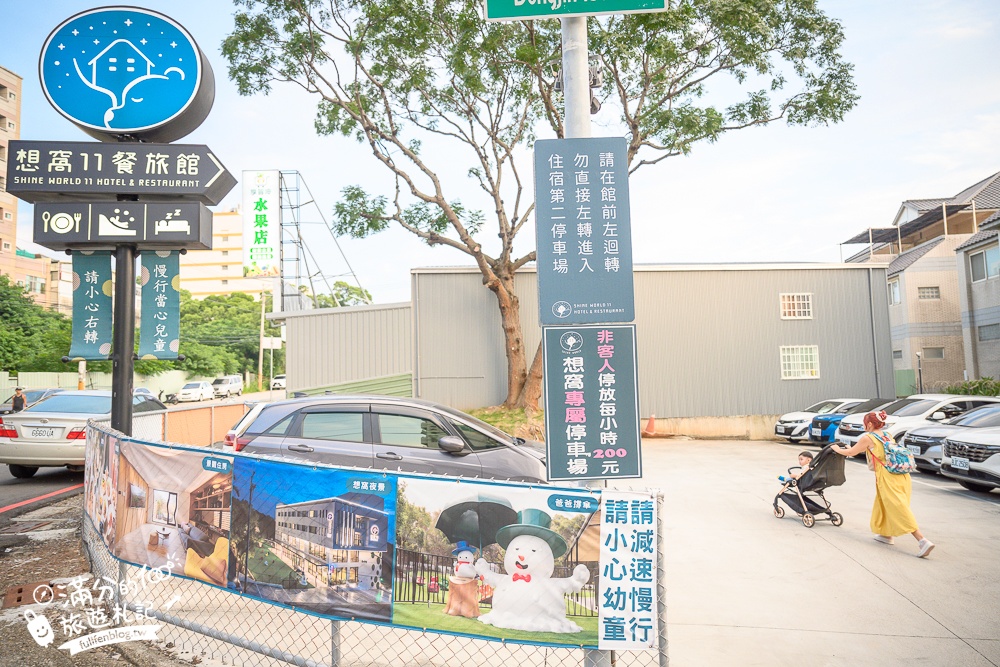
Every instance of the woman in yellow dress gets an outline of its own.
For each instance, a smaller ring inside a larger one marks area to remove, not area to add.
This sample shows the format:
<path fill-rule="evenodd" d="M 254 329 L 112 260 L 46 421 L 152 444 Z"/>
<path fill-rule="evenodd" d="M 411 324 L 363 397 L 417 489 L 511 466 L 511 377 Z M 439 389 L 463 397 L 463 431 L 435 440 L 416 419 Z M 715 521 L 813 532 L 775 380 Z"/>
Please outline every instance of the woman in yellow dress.
<path fill-rule="evenodd" d="M 922 535 L 910 506 L 912 484 L 909 474 L 893 474 L 884 469 L 885 451 L 883 443 L 892 437 L 884 431 L 886 412 L 873 412 L 864 415 L 865 432 L 853 447 L 833 446 L 833 451 L 845 456 L 851 456 L 865 452 L 876 478 L 876 492 L 870 525 L 876 541 L 892 546 L 895 536 L 910 534 L 918 541 L 918 557 L 923 558 L 929 554 L 935 545 Z"/>

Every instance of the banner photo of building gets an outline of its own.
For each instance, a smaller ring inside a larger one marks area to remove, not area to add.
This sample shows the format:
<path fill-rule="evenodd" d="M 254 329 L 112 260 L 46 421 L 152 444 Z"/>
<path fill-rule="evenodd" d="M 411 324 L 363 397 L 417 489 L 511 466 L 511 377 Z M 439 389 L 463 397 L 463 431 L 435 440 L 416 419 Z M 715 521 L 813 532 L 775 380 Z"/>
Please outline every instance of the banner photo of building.
<path fill-rule="evenodd" d="M 319 465 L 143 442 L 90 427 L 85 482 L 85 511 L 115 559 L 209 584 L 237 595 L 315 615 L 496 641 L 592 649 L 657 650 L 657 498 L 652 494 L 425 476 Z"/>

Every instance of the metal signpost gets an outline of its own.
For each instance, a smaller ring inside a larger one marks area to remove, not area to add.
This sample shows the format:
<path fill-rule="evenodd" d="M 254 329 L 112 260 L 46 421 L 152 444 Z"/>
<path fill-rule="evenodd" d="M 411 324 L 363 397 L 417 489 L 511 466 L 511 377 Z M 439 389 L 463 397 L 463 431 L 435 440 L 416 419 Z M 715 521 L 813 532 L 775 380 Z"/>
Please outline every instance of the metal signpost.
<path fill-rule="evenodd" d="M 111 427 L 131 436 L 135 329 L 135 262 L 138 251 L 158 251 L 161 261 L 149 263 L 156 276 L 144 275 L 143 302 L 151 317 L 147 356 L 164 359 L 177 358 L 177 312 L 167 292 L 176 288 L 171 249 L 212 248 L 212 218 L 205 205 L 216 205 L 235 184 L 235 179 L 206 146 L 165 144 L 191 133 L 207 116 L 214 102 L 215 82 L 210 64 L 189 33 L 175 21 L 157 12 L 135 7 L 106 7 L 87 10 L 64 21 L 48 37 L 40 54 L 39 69 L 43 91 L 54 108 L 79 128 L 104 143 L 33 141 L 11 141 L 7 163 L 7 191 L 36 205 L 34 241 L 50 249 L 78 252 L 112 249 L 115 259 L 113 330 L 110 347 L 89 331 L 110 324 L 94 315 L 93 304 L 85 311 L 74 306 L 74 352 L 86 359 L 113 359 Z M 83 299 L 83 290 L 111 292 L 109 282 L 75 261 L 76 297 Z"/>

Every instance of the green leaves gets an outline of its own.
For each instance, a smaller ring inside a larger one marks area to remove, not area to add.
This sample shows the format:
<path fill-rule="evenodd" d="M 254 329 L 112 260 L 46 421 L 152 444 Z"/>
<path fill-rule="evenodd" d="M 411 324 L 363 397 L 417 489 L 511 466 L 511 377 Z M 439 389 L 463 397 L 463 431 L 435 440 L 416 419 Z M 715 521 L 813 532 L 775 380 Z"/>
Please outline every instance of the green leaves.
<path fill-rule="evenodd" d="M 336 233 L 349 235 L 355 238 L 364 238 L 369 235 L 385 229 L 388 225 L 389 219 L 386 215 L 386 207 L 387 201 L 384 196 L 371 197 L 359 186 L 347 186 L 342 191 L 342 200 L 335 205 L 333 220 L 333 227 Z"/>

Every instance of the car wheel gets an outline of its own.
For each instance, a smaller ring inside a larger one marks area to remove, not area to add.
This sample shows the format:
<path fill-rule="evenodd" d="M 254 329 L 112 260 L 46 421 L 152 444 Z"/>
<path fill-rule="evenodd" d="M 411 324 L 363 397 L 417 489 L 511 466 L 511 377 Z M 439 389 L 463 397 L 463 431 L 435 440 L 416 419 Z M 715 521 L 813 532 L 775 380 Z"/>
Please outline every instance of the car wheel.
<path fill-rule="evenodd" d="M 39 467 L 15 465 L 12 464 L 8 466 L 11 475 L 16 478 L 25 479 L 33 477 L 38 470 Z"/>
<path fill-rule="evenodd" d="M 835 512 L 831 514 L 831 523 L 835 526 L 841 526 L 843 523 L 843 516 L 839 513 Z"/>
<path fill-rule="evenodd" d="M 988 493 L 993 489 L 990 486 L 966 481 L 964 480 L 959 480 L 959 484 L 964 488 L 971 491 L 979 493 Z"/>
<path fill-rule="evenodd" d="M 775 505 L 773 509 L 774 517 L 781 519 L 785 514 L 783 507 Z"/>
<path fill-rule="evenodd" d="M 797 441 L 793 438 L 789 438 L 791 437 L 785 439 L 789 440 L 787 441 L 794 444 Z"/>
<path fill-rule="evenodd" d="M 810 528 L 815 525 L 815 518 L 813 514 L 809 513 L 802 514 L 802 522 L 805 527 Z"/>

